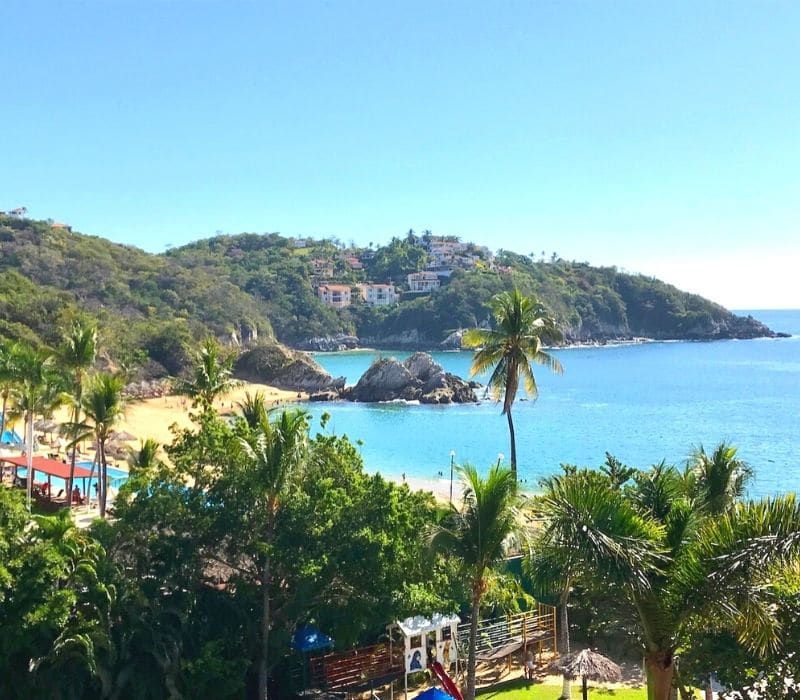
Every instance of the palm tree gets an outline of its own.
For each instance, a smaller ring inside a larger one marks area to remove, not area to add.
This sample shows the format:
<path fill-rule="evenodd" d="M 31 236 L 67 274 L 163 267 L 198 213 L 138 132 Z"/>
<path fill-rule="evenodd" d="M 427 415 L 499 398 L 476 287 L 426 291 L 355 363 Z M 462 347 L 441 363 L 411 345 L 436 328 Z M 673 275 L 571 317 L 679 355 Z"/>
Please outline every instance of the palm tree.
<path fill-rule="evenodd" d="M 723 442 L 718 445 L 710 456 L 706 453 L 702 445 L 693 451 L 688 463 L 688 475 L 697 481 L 696 487 L 703 504 L 710 515 L 719 515 L 728 510 L 740 499 L 744 496 L 746 487 L 753 476 L 753 470 L 747 463 L 737 457 L 737 448 Z"/>
<path fill-rule="evenodd" d="M 266 395 L 261 391 L 256 391 L 253 395 L 246 391 L 244 399 L 236 404 L 242 418 L 251 429 L 255 429 L 262 424 L 267 419 L 269 411 L 266 404 Z"/>
<path fill-rule="evenodd" d="M 512 410 L 521 379 L 526 392 L 534 399 L 538 396 L 538 388 L 531 363 L 547 366 L 556 373 L 564 372 L 561 363 L 554 357 L 543 350 L 543 343 L 557 341 L 562 337 L 555 321 L 535 298 L 524 296 L 515 288 L 512 292 L 504 292 L 491 299 L 491 307 L 496 327 L 490 330 L 472 329 L 463 335 L 462 346 L 469 348 L 477 348 L 471 368 L 471 376 L 493 369 L 489 381 L 489 388 L 497 400 L 503 395 L 503 414 L 507 417 L 511 447 L 511 468 L 515 478 L 517 470 L 516 447 Z"/>
<path fill-rule="evenodd" d="M 631 542 L 657 535 L 623 496 L 616 481 L 597 472 L 585 470 L 576 470 L 541 480 L 543 493 L 534 499 L 532 505 L 533 511 L 544 523 L 532 541 L 530 553 L 523 565 L 537 596 L 558 596 L 560 612 L 560 652 L 564 657 L 570 653 L 568 604 L 573 583 L 586 575 L 584 560 L 586 551 L 573 546 L 572 540 L 574 524 L 568 516 L 569 508 L 577 508 L 587 516 L 583 520 L 592 526 L 585 533 L 588 542 L 594 539 L 603 543 L 608 557 L 617 560 L 617 566 L 603 573 L 609 580 L 620 579 L 625 580 L 635 563 L 635 557 L 653 556 L 647 545 L 635 547 Z M 571 698 L 571 684 L 565 676 L 562 689 L 562 698 Z"/>
<path fill-rule="evenodd" d="M 225 395 L 241 383 L 231 377 L 234 355 L 224 356 L 218 342 L 210 337 L 205 339 L 196 355 L 196 361 L 192 368 L 190 377 L 181 381 L 179 385 L 179 391 L 188 396 L 205 410 L 211 409 L 214 399 Z"/>
<path fill-rule="evenodd" d="M 271 422 L 266 412 L 262 413 L 260 422 L 253 428 L 244 423 L 240 444 L 242 460 L 231 468 L 231 477 L 237 480 L 239 488 L 247 493 L 243 529 L 258 542 L 254 545 L 262 602 L 258 672 L 258 700 L 267 700 L 267 683 L 269 668 L 269 635 L 272 624 L 270 589 L 272 585 L 271 555 L 277 518 L 284 497 L 305 464 L 308 432 L 308 414 L 301 410 L 286 410 Z"/>
<path fill-rule="evenodd" d="M 488 585 L 488 576 L 492 567 L 504 558 L 506 543 L 510 536 L 520 531 L 519 506 L 516 477 L 513 472 L 497 464 L 491 467 L 485 479 L 480 476 L 474 466 L 466 464 L 458 468 L 464 487 L 463 505 L 460 511 L 453 506 L 447 518 L 433 533 L 432 544 L 434 551 L 449 553 L 460 561 L 469 580 L 471 595 L 471 610 L 467 676 L 466 700 L 475 700 L 476 647 L 480 605 Z"/>
<path fill-rule="evenodd" d="M 15 374 L 13 366 L 13 357 L 12 346 L 6 343 L 0 343 L 0 396 L 2 399 L 2 409 L 0 413 L 0 443 L 5 432 L 7 421 L 7 411 L 9 399 L 15 378 Z"/>
<path fill-rule="evenodd" d="M 33 476 L 32 468 L 34 445 L 34 420 L 37 415 L 50 415 L 57 406 L 65 402 L 64 385 L 64 378 L 56 372 L 52 356 L 39 352 L 27 346 L 13 346 L 11 363 L 12 363 L 15 381 L 10 393 L 15 413 L 23 417 L 25 426 L 27 466 L 27 502 L 29 509 L 31 504 Z"/>
<path fill-rule="evenodd" d="M 645 656 L 649 700 L 668 700 L 673 682 L 675 654 L 693 624 L 729 630 L 756 651 L 779 643 L 768 584 L 775 571 L 800 554 L 800 508 L 793 495 L 757 502 L 735 503 L 721 515 L 710 516 L 700 493 L 675 469 L 662 464 L 637 476 L 635 486 L 622 490 L 581 473 L 561 479 L 561 484 L 538 502 L 545 521 L 539 546 L 567 551 L 571 565 L 580 567 L 581 575 L 603 587 L 617 582 L 638 631 Z"/>
<path fill-rule="evenodd" d="M 88 371 L 93 367 L 97 352 L 97 330 L 95 326 L 76 321 L 73 325 L 64 335 L 61 348 L 58 354 L 58 361 L 62 370 L 72 376 L 72 412 L 71 421 L 73 426 L 79 425 L 81 417 L 81 405 L 85 380 Z M 70 459 L 70 472 L 66 491 L 68 495 L 68 500 L 72 501 L 69 496 L 72 492 L 77 451 L 77 442 L 73 442 Z"/>
<path fill-rule="evenodd" d="M 124 379 L 104 372 L 93 377 L 83 397 L 82 408 L 85 419 L 84 423 L 72 427 L 76 442 L 93 435 L 97 446 L 96 453 L 99 475 L 99 489 L 98 493 L 101 519 L 105 517 L 107 498 L 107 480 L 106 445 L 115 426 L 124 415 L 126 403 L 124 392 Z"/>
<path fill-rule="evenodd" d="M 127 460 L 130 471 L 149 469 L 158 464 L 158 453 L 160 449 L 160 444 L 155 440 L 151 438 L 146 438 L 141 444 L 138 450 L 132 450 Z"/>

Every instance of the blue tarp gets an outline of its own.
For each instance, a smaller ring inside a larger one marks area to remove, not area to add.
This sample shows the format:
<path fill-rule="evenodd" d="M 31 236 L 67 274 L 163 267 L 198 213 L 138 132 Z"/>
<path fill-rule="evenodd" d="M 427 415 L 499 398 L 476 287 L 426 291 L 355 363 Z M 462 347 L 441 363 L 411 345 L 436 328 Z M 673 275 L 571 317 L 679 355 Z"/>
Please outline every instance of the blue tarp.
<path fill-rule="evenodd" d="M 298 628 L 293 637 L 292 648 L 301 652 L 309 652 L 333 647 L 333 640 L 313 626 L 309 625 L 305 625 Z"/>
<path fill-rule="evenodd" d="M 416 696 L 416 700 L 453 700 L 453 698 L 447 693 L 441 689 L 436 687 L 432 687 Z"/>

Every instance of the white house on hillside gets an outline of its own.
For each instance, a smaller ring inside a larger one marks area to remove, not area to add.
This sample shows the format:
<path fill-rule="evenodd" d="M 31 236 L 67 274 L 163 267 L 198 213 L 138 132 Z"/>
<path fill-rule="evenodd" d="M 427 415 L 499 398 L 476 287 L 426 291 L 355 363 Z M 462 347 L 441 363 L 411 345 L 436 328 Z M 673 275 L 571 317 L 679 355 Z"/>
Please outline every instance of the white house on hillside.
<path fill-rule="evenodd" d="M 348 285 L 342 285 L 331 284 L 327 285 L 322 285 L 318 288 L 317 292 L 320 299 L 324 304 L 337 308 L 344 308 L 351 305 L 351 287 Z"/>
<path fill-rule="evenodd" d="M 407 278 L 410 291 L 414 293 L 421 293 L 434 291 L 440 287 L 440 279 L 436 272 L 428 271 L 410 273 Z"/>
<path fill-rule="evenodd" d="M 376 284 L 368 283 L 357 285 L 363 300 L 368 305 L 377 306 L 390 305 L 398 302 L 399 296 L 393 284 Z"/>

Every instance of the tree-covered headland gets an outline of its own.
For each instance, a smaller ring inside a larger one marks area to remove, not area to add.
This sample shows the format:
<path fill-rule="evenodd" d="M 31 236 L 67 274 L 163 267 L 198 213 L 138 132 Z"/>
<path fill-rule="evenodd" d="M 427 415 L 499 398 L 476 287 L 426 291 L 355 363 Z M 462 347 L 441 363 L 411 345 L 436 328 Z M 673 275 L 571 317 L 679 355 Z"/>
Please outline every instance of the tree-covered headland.
<path fill-rule="evenodd" d="M 30 219 L 0 215 L 0 337 L 53 347 L 60 329 L 81 318 L 102 328 L 105 361 L 115 368 L 135 369 L 141 377 L 177 376 L 190 365 L 191 348 L 209 334 L 235 346 L 278 341 L 300 347 L 310 338 L 351 334 L 377 346 L 437 347 L 454 330 L 487 326 L 491 317 L 490 299 L 498 293 L 518 288 L 524 295 L 535 294 L 555 318 L 566 342 L 647 337 L 661 339 L 707 339 L 769 335 L 770 331 L 755 320 L 735 316 L 717 304 L 654 279 L 535 253 L 491 252 L 479 246 L 411 231 L 383 246 L 358 247 L 331 240 L 294 239 L 275 234 L 222 235 L 156 254 Z M 315 290 L 324 281 L 353 286 L 366 282 L 393 283 L 401 295 L 398 304 L 367 306 L 356 293 L 350 307 L 339 309 L 324 304 Z M 407 275 L 427 268 L 441 272 L 439 288 L 423 294 L 408 290 Z M 440 251 L 448 246 L 457 251 L 444 263 Z"/>

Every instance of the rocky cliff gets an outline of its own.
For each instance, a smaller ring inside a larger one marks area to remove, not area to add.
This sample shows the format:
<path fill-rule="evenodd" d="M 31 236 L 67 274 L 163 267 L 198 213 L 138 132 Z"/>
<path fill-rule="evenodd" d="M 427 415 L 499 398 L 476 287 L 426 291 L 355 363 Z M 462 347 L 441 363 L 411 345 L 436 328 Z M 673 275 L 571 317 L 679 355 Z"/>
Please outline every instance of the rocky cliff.
<path fill-rule="evenodd" d="M 334 378 L 310 357 L 304 353 L 290 349 L 282 345 L 276 343 L 262 345 L 246 351 L 239 356 L 234 367 L 234 373 L 237 378 L 247 381 L 269 384 L 280 388 L 311 393 L 323 391 L 340 392 L 344 387 L 345 381 L 344 377 Z"/>

